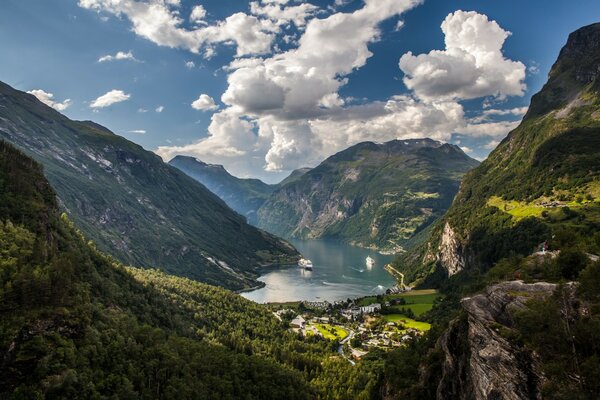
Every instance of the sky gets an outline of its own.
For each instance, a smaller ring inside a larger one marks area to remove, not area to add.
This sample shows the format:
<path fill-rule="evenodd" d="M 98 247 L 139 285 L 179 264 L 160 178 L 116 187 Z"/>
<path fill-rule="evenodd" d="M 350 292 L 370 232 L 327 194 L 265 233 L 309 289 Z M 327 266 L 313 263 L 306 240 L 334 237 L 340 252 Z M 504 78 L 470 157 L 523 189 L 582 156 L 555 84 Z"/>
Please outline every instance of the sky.
<path fill-rule="evenodd" d="M 600 1 L 594 0 L 335 0 L 305 2 L 292 0 L 4 0 L 0 1 L 0 80 L 34 96 L 73 119 L 94 121 L 162 156 L 166 161 L 178 154 L 192 155 L 205 162 L 221 164 L 236 176 L 258 178 L 275 183 L 297 168 L 316 165 L 325 158 L 358 142 L 428 137 L 458 145 L 469 155 L 482 161 L 523 117 L 532 95 L 539 90 L 569 33 L 582 26 L 600 21 Z"/>

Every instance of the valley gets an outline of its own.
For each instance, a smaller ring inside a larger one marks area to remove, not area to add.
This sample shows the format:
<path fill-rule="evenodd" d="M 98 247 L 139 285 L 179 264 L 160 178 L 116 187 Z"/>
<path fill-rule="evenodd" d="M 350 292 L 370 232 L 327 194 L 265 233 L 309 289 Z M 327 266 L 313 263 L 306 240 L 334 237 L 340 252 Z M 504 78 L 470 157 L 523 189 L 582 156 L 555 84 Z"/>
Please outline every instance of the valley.
<path fill-rule="evenodd" d="M 511 31 L 481 12 L 454 10 L 449 2 L 381 0 L 310 2 L 257 0 L 241 12 L 238 5 L 172 0 L 82 0 L 51 5 L 38 0 L 6 1 L 0 9 L 0 49 L 8 55 L 0 68 L 8 83 L 0 82 L 0 400 L 17 400 L 283 400 L 598 400 L 600 391 L 600 23 L 588 24 L 592 1 L 561 8 L 560 19 L 549 17 L 558 8 L 551 2 L 525 23 L 504 2 L 486 5 Z M 428 52 L 427 15 L 442 15 L 443 46 Z M 567 26 L 570 32 L 553 65 L 538 63 Z M 50 14 L 41 24 L 23 17 Z M 39 88 L 54 82 L 56 95 Z M 542 44 L 534 30 L 547 33 Z M 35 37 L 27 48 L 18 44 Z"/>

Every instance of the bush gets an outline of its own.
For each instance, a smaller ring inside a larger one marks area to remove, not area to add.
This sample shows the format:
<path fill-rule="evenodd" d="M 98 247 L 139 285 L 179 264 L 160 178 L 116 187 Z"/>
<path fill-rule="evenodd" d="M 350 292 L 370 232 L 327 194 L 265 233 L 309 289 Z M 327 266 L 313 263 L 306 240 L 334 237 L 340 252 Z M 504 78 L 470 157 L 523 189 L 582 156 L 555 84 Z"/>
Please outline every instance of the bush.
<path fill-rule="evenodd" d="M 578 250 L 572 249 L 566 249 L 562 250 L 557 259 L 557 263 L 561 272 L 561 275 L 566 279 L 572 280 L 577 278 L 582 270 L 585 269 L 589 262 L 589 260 L 586 254 Z"/>

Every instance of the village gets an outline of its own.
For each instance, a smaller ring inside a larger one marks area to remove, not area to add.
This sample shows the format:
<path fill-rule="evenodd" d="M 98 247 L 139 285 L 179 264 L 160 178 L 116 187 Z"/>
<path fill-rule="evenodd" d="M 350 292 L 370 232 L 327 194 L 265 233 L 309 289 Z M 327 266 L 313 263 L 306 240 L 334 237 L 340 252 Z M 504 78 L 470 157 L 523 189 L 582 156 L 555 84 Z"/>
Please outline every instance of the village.
<path fill-rule="evenodd" d="M 432 308 L 434 301 L 441 296 L 435 290 L 389 291 L 384 295 L 372 296 L 330 303 L 326 301 L 312 302 L 299 302 L 271 305 L 277 318 L 289 324 L 290 329 L 305 337 L 318 337 L 329 341 L 338 346 L 338 352 L 352 363 L 359 360 L 371 351 L 376 350 L 384 351 L 402 346 L 414 338 L 422 335 L 431 328 L 430 324 L 419 319 Z"/>

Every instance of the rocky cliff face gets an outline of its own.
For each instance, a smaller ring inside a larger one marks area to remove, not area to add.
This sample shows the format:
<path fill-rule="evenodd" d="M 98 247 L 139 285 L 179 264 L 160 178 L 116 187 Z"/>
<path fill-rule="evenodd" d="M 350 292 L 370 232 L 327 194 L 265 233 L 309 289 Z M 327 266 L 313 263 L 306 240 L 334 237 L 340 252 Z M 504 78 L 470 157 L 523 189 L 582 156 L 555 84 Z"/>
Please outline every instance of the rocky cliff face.
<path fill-rule="evenodd" d="M 464 267 L 464 261 L 462 253 L 462 247 L 456 234 L 447 221 L 446 223 L 441 238 L 441 242 L 439 246 L 439 262 L 442 267 L 446 271 L 448 276 L 451 276 L 461 271 Z"/>
<path fill-rule="evenodd" d="M 444 353 L 443 374 L 437 390 L 437 399 L 486 400 L 490 399 L 501 400 L 541 399 L 540 390 L 545 378 L 541 372 L 535 355 L 524 350 L 507 339 L 507 334 L 513 327 L 511 313 L 525 307 L 526 302 L 534 298 L 543 298 L 552 294 L 557 285 L 545 283 L 526 284 L 520 281 L 511 281 L 488 287 L 484 293 L 462 300 L 462 306 L 466 315 L 454 321 L 446 333 L 440 338 L 439 345 Z"/>
<path fill-rule="evenodd" d="M 258 212 L 258 226 L 266 230 L 284 237 L 309 238 L 334 237 L 360 246 L 393 252 L 400 251 L 403 245 L 441 216 L 450 205 L 458 189 L 460 180 L 464 174 L 479 163 L 463 153 L 458 147 L 427 139 L 397 140 L 380 144 L 369 142 L 361 143 L 332 156 L 315 168 L 284 182 L 269 198 Z"/>

